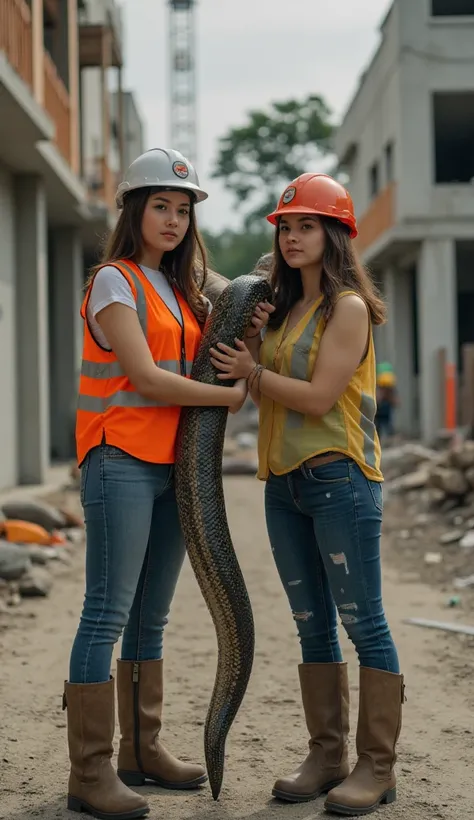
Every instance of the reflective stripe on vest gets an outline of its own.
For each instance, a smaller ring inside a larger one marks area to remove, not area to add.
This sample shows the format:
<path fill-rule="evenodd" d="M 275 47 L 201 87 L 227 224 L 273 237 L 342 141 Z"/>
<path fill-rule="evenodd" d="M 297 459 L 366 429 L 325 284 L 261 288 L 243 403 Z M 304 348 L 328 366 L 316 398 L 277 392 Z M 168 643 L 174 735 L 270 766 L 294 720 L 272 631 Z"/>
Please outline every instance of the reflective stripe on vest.
<path fill-rule="evenodd" d="M 168 404 L 150 400 L 143 397 L 136 393 L 127 391 L 118 391 L 105 398 L 84 394 L 79 394 L 77 407 L 81 410 L 97 413 L 103 413 L 108 407 L 127 407 L 131 408 L 152 407 L 168 407 Z M 107 363 L 100 363 L 82 359 L 81 375 L 97 380 L 104 380 L 126 376 L 126 374 L 118 361 Z M 124 267 L 133 280 L 136 290 L 136 302 L 137 314 L 143 334 L 147 337 L 147 316 L 146 297 L 142 283 L 131 267 L 124 262 L 119 263 Z M 164 371 L 178 374 L 182 373 L 180 361 L 173 360 L 154 361 L 156 366 Z M 186 376 L 190 376 L 193 363 L 192 361 L 185 361 Z"/>
<path fill-rule="evenodd" d="M 366 464 L 374 469 L 377 464 L 377 457 L 375 441 L 376 435 L 375 419 L 376 411 L 376 403 L 373 397 L 365 393 L 361 393 L 360 410 L 361 415 L 360 420 L 360 424 L 363 434 L 363 451 Z"/>
<path fill-rule="evenodd" d="M 106 380 L 111 378 L 122 377 L 126 375 L 118 361 L 109 363 L 100 363 L 86 360 L 82 360 L 81 375 L 94 379 L 102 379 Z M 159 368 L 171 373 L 180 374 L 180 362 L 175 360 L 164 360 L 160 361 L 156 361 L 155 365 Z M 186 361 L 186 375 L 190 375 L 193 363 L 192 361 Z"/>
<path fill-rule="evenodd" d="M 142 283 L 132 268 L 123 261 L 120 263 L 131 277 L 134 283 L 136 290 L 136 305 L 138 318 L 145 338 L 147 338 L 147 314 L 146 297 Z"/>
<path fill-rule="evenodd" d="M 173 464 L 175 459 L 176 436 L 179 425 L 181 409 L 173 399 L 159 395 L 159 389 L 145 396 L 137 392 L 113 351 L 108 351 L 101 347 L 94 338 L 87 320 L 87 306 L 90 293 L 90 288 L 85 295 L 81 308 L 81 315 L 84 322 L 83 350 L 76 418 L 76 448 L 78 464 L 82 464 L 88 453 L 105 439 L 109 444 L 119 447 L 137 459 L 156 464 Z M 159 370 L 184 377 L 191 375 L 193 362 L 197 354 L 202 333 L 200 326 L 185 298 L 178 289 L 174 288 L 183 321 L 179 324 L 167 305 L 139 267 L 130 260 L 110 262 L 120 271 L 132 290 L 138 320 L 150 351 L 151 360 Z"/>
<path fill-rule="evenodd" d="M 170 407 L 167 403 L 148 399 L 134 392 L 120 390 L 104 398 L 95 396 L 80 394 L 78 398 L 77 409 L 95 413 L 103 413 L 110 407 L 136 408 L 157 407 Z"/>

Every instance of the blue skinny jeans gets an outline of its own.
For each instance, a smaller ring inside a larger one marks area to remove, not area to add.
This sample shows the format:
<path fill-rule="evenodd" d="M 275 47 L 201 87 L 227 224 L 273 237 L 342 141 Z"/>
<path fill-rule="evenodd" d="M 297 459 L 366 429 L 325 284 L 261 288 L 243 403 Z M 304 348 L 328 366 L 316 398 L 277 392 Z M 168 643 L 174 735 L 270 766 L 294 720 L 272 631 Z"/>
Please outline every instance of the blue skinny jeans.
<path fill-rule="evenodd" d="M 296 623 L 304 663 L 326 663 L 342 661 L 337 628 L 337 613 L 358 654 L 359 665 L 399 673 L 398 655 L 385 616 L 382 602 L 380 550 L 383 499 L 381 484 L 367 479 L 354 460 L 346 458 L 314 468 L 303 467 L 283 476 L 270 475 L 265 489 L 265 506 L 267 525 L 273 556 Z"/>
<path fill-rule="evenodd" d="M 97 683 L 109 680 L 113 649 L 122 634 L 121 658 L 125 660 L 148 661 L 162 658 L 163 634 L 173 596 L 185 555 L 185 548 L 179 521 L 173 481 L 174 469 L 172 465 L 151 464 L 137 459 L 110 445 L 103 444 L 89 452 L 81 468 L 81 499 L 84 510 L 86 529 L 86 588 L 82 614 L 71 652 L 69 678 L 71 683 Z"/>

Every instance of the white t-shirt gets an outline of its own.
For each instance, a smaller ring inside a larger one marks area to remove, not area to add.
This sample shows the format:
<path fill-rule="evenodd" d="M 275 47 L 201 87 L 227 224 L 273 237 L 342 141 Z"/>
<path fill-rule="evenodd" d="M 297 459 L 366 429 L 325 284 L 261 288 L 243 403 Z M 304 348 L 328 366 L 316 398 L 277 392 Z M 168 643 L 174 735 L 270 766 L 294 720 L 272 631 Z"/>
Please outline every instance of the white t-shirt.
<path fill-rule="evenodd" d="M 107 350 L 111 349 L 103 332 L 95 318 L 98 313 L 112 303 L 119 303 L 129 306 L 136 311 L 136 303 L 129 283 L 119 270 L 112 265 L 106 265 L 98 271 L 94 279 L 87 307 L 87 319 L 92 334 L 97 343 Z M 144 266 L 140 266 L 141 270 L 178 321 L 182 325 L 182 315 L 175 294 L 164 273 Z M 211 303 L 206 299 L 210 313 Z"/>

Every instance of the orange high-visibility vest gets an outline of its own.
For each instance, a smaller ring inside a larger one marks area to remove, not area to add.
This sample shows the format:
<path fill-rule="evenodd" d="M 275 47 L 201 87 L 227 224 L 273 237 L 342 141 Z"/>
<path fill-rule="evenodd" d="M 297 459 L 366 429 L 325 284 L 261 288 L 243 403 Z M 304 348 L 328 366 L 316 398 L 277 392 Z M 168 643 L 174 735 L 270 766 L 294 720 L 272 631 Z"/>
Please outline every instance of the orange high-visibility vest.
<path fill-rule="evenodd" d="M 103 442 L 118 447 L 136 458 L 153 463 L 175 463 L 175 442 L 181 410 L 180 406 L 172 406 L 140 396 L 122 369 L 114 353 L 103 349 L 95 340 L 88 325 L 86 311 L 92 283 L 82 304 L 81 315 L 84 320 L 84 340 L 76 423 L 76 442 L 78 465 L 82 463 L 89 450 Z M 177 289 L 173 288 L 184 320 L 182 327 L 138 266 L 130 261 L 121 260 L 112 263 L 128 281 L 136 301 L 138 318 L 157 368 L 189 377 L 201 338 L 200 326 L 190 307 Z"/>

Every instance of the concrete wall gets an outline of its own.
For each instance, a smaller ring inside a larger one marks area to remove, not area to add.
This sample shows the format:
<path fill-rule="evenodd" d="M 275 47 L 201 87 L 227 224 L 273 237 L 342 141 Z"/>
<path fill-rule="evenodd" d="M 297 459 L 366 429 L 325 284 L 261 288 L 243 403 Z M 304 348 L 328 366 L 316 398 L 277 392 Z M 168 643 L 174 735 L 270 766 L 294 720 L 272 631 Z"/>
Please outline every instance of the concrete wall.
<path fill-rule="evenodd" d="M 87 183 L 91 184 L 94 179 L 94 173 L 98 174 L 97 180 L 100 181 L 100 165 L 98 161 L 103 155 L 103 126 L 100 69 L 92 68 L 82 69 L 81 75 L 82 127 L 82 150 L 84 174 Z"/>
<path fill-rule="evenodd" d="M 49 285 L 49 334 L 50 378 L 50 419 L 51 453 L 53 459 L 67 460 L 75 457 L 75 420 L 82 352 L 83 325 L 80 313 L 80 308 L 84 294 L 83 289 L 83 256 L 79 230 L 72 228 L 58 228 L 50 232 Z"/>
<path fill-rule="evenodd" d="M 398 147 L 400 139 L 400 68 L 398 62 L 399 36 L 398 11 L 396 4 L 392 9 L 383 28 L 383 38 L 379 48 L 361 79 L 361 85 L 346 114 L 336 138 L 336 152 L 340 157 L 353 142 L 357 147 L 354 159 L 347 168 L 350 178 L 349 186 L 358 217 L 366 211 L 371 201 L 369 186 L 369 170 L 375 161 L 379 161 L 381 174 L 380 179 L 382 188 L 387 182 L 384 165 L 384 150 L 387 143 L 394 142 L 394 174 L 397 178 L 398 154 Z"/>
<path fill-rule="evenodd" d="M 403 171 L 400 175 L 398 188 L 399 214 L 402 219 L 422 218 L 443 219 L 457 216 L 462 219 L 474 215 L 474 199 L 470 185 L 434 185 L 434 149 L 432 93 L 436 91 L 453 92 L 474 91 L 473 43 L 474 39 L 474 18 L 430 18 L 429 13 L 430 3 L 410 0 L 397 0 L 399 9 L 400 41 L 400 101 L 399 118 L 401 134 L 400 145 L 400 163 Z"/>
<path fill-rule="evenodd" d="M 126 90 L 123 95 L 124 137 L 124 164 L 125 170 L 144 150 L 144 128 L 142 120 L 136 104 L 135 98 L 133 93 Z M 119 112 L 118 105 L 118 93 L 114 93 L 112 99 L 112 114 L 114 122 L 118 125 Z"/>
<path fill-rule="evenodd" d="M 101 167 L 99 160 L 104 156 L 104 137 L 101 80 L 101 70 L 96 68 L 83 69 L 81 78 L 82 90 L 82 104 L 83 162 L 84 172 L 86 180 L 90 184 L 94 178 L 94 173 L 99 172 Z M 107 157 L 108 165 L 111 170 L 117 173 L 120 167 L 119 142 L 111 132 L 110 134 Z M 114 119 L 114 97 L 116 93 L 112 88 L 113 83 L 117 78 L 111 68 L 109 72 L 108 98 L 110 120 Z"/>
<path fill-rule="evenodd" d="M 390 358 L 396 364 L 402 404 L 398 416 L 400 429 L 407 432 L 419 430 L 425 441 L 433 439 L 444 422 L 440 408 L 442 385 L 439 372 L 439 348 L 446 349 L 448 364 L 455 364 L 458 356 L 458 305 L 456 267 L 456 241 L 474 239 L 474 187 L 469 182 L 458 184 L 436 182 L 434 94 L 474 94 L 474 16 L 431 18 L 431 0 L 395 0 L 382 27 L 382 42 L 364 75 L 337 135 L 336 150 L 350 176 L 350 186 L 360 226 L 379 213 L 386 193 L 395 196 L 395 206 L 388 219 L 363 244 L 364 258 L 380 269 L 390 310 L 389 325 L 377 332 L 377 355 Z M 387 189 L 376 202 L 370 203 L 369 173 L 374 161 L 380 161 L 380 190 L 384 188 L 383 149 L 390 139 L 394 145 L 392 178 L 397 185 Z M 471 109 L 469 99 L 456 107 L 450 99 L 451 112 L 442 125 L 451 138 L 459 132 L 467 136 Z M 414 319 L 417 327 L 416 337 L 419 374 L 414 373 Z M 416 274 L 407 273 L 409 264 L 415 264 Z"/>
<path fill-rule="evenodd" d="M 465 221 L 474 217 L 474 199 L 471 185 L 436 185 L 434 171 L 434 127 L 432 98 L 433 92 L 474 92 L 474 74 L 473 65 L 474 17 L 431 18 L 430 13 L 430 0 L 395 0 L 383 27 L 381 44 L 361 80 L 360 86 L 346 113 L 336 138 L 336 153 L 342 158 L 353 145 L 357 150 L 347 168 L 350 178 L 349 187 L 353 195 L 358 216 L 365 213 L 370 203 L 368 176 L 371 165 L 382 158 L 384 146 L 390 140 L 394 141 L 394 177 L 397 182 L 396 219 L 399 224 L 413 219 L 451 221 L 454 215 Z M 387 181 L 381 173 L 382 186 Z"/>
<path fill-rule="evenodd" d="M 48 271 L 47 246 L 47 201 L 44 183 L 41 177 L 34 175 L 18 175 L 15 181 L 16 233 L 17 325 L 18 430 L 18 469 L 20 482 L 28 484 L 40 483 L 44 481 L 50 458 L 49 394 L 48 317 L 48 295 L 47 291 Z"/>
<path fill-rule="evenodd" d="M 95 170 L 100 168 L 98 160 L 104 156 L 103 111 L 100 68 L 88 68 L 81 71 L 81 104 L 82 151 L 84 175 L 89 183 L 93 181 Z M 116 37 L 119 42 L 123 41 L 121 12 L 114 0 L 87 0 L 85 11 L 81 13 L 79 20 L 92 24 L 105 24 L 112 19 Z M 107 157 L 108 166 L 111 170 L 117 172 L 120 166 L 119 149 L 118 143 L 111 135 Z M 109 92 L 109 111 L 112 116 L 112 97 L 118 83 L 117 71 L 109 69 L 107 79 L 107 85 Z"/>
<path fill-rule="evenodd" d="M 8 487 L 14 485 L 17 479 L 17 408 L 16 357 L 15 284 L 15 213 L 13 179 L 5 167 L 0 162 L 0 341 L 0 387 L 2 399 L 0 405 L 0 487 Z"/>
<path fill-rule="evenodd" d="M 80 20 L 93 24 L 104 24 L 110 19 L 112 20 L 116 34 L 121 41 L 123 38 L 123 23 L 121 10 L 115 0 L 86 0 L 85 5 L 85 10 L 80 15 Z"/>

